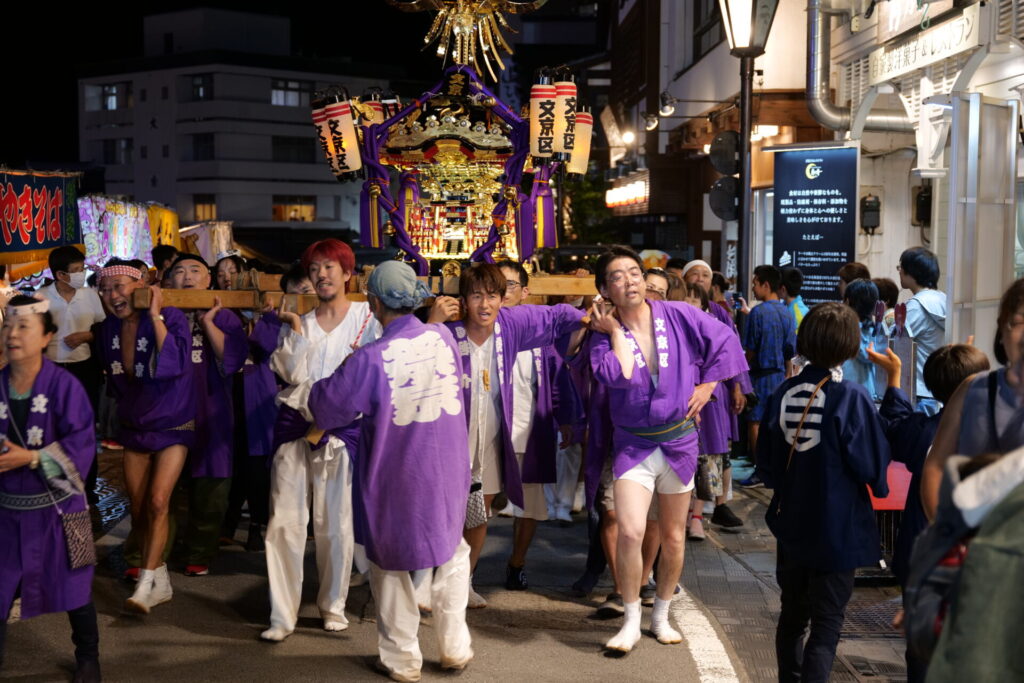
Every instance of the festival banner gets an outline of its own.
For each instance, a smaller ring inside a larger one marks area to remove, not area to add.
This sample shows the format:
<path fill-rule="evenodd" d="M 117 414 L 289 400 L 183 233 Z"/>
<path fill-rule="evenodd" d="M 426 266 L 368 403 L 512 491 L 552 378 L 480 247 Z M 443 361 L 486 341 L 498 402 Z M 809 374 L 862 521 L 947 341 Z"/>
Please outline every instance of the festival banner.
<path fill-rule="evenodd" d="M 19 171 L 1 171 L 0 176 L 0 264 L 18 264 L 44 260 L 52 249 L 69 244 L 81 244 L 81 239 L 77 203 L 77 174 L 38 173 Z"/>

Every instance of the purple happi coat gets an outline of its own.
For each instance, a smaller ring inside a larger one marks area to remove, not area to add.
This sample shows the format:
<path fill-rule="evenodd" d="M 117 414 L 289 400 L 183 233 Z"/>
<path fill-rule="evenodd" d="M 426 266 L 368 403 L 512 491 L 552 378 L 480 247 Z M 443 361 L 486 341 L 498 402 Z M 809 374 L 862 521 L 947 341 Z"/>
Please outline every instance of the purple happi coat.
<path fill-rule="evenodd" d="M 17 589 L 21 587 L 21 618 L 76 609 L 91 601 L 93 566 L 70 570 L 60 514 L 55 506 L 31 510 L 11 510 L 0 506 L 0 620 L 6 620 Z M 87 394 L 80 383 L 68 372 L 44 358 L 42 367 L 33 385 L 30 396 L 31 406 L 26 423 L 20 430 L 28 448 L 39 450 L 62 469 L 60 475 L 49 480 L 50 487 L 58 498 L 61 491 L 75 491 L 72 496 L 58 503 L 61 512 L 72 513 L 87 509 L 83 480 L 96 455 L 94 416 Z M 47 492 L 43 468 L 20 467 L 0 474 L 0 493 L 20 495 L 34 495 Z M 7 435 L 11 412 L 6 402 L 0 399 L 0 434 Z M 11 368 L 6 367 L 0 374 L 6 397 Z"/>
<path fill-rule="evenodd" d="M 181 311 L 171 306 L 162 309 L 167 332 L 162 350 L 157 354 L 155 332 L 148 311 L 141 312 L 136 343 L 134 376 L 130 377 L 123 366 L 123 358 L 120 340 L 122 321 L 111 314 L 100 324 L 97 344 L 106 375 L 108 391 L 117 399 L 120 441 L 127 449 L 150 453 L 179 443 L 189 448 L 195 444 L 196 404 L 186 398 L 194 396 L 194 373 L 191 368 L 191 336 L 187 319 Z"/>
<path fill-rule="evenodd" d="M 410 314 L 391 321 L 378 340 L 355 351 L 332 375 L 314 384 L 307 403 L 320 429 L 333 430 L 353 422 L 362 413 L 353 477 L 354 539 L 365 546 L 368 559 L 385 570 L 418 570 L 439 566 L 451 559 L 462 536 L 471 477 L 467 426 L 464 411 L 459 351 L 450 333 L 441 325 L 423 323 Z"/>
<path fill-rule="evenodd" d="M 525 457 L 522 477 L 512 444 L 513 372 L 518 353 L 525 350 L 567 343 L 568 337 L 579 328 L 582 312 L 565 303 L 552 306 L 524 305 L 499 309 L 494 329 L 502 412 L 501 418 L 503 451 L 502 455 L 504 491 L 513 504 L 523 507 L 522 481 L 527 481 L 526 472 L 532 478 L 538 477 L 540 469 L 532 465 L 528 469 Z M 456 338 L 461 359 L 463 373 L 468 379 L 472 372 L 470 343 L 464 321 L 445 323 Z M 544 392 L 537 390 L 538 410 L 546 410 L 551 415 L 550 391 Z M 471 400 L 471 384 L 466 380 L 463 385 L 464 403 L 469 407 Z M 543 395 L 547 406 L 540 406 Z M 467 409 L 466 422 L 469 418 Z"/>
<path fill-rule="evenodd" d="M 244 402 L 244 411 L 249 450 L 248 455 L 259 457 L 272 456 L 276 449 L 273 442 L 274 426 L 278 411 L 275 399 L 279 389 L 276 378 L 269 365 L 271 355 L 277 346 L 281 323 L 276 314 L 268 311 L 257 321 L 248 339 L 250 353 L 242 370 Z"/>
<path fill-rule="evenodd" d="M 553 346 L 532 349 L 536 380 L 536 389 L 533 420 L 522 462 L 522 483 L 554 483 L 557 477 L 556 466 L 556 441 L 559 423 L 555 411 L 556 384 L 558 369 L 562 363 L 561 358 Z"/>
<path fill-rule="evenodd" d="M 732 390 L 738 383 L 743 393 L 752 393 L 752 388 L 746 370 L 737 376 L 721 382 L 717 385 L 713 395 L 716 400 L 708 403 L 702 410 L 699 428 L 700 452 L 704 454 L 724 454 L 730 451 L 730 440 L 735 441 L 739 439 L 737 415 L 732 411 Z M 726 310 L 720 306 L 712 304 L 708 313 L 710 315 L 729 327 L 738 338 L 733 320 Z"/>
<path fill-rule="evenodd" d="M 199 321 L 200 313 L 196 311 L 191 320 L 191 347 L 190 360 L 195 377 L 194 384 L 196 403 L 196 442 L 189 454 L 189 468 L 192 478 L 228 478 L 232 473 L 233 441 L 233 424 L 232 389 L 233 375 L 241 369 L 248 354 L 248 341 L 238 316 L 229 309 L 221 309 L 214 318 L 214 323 L 224 334 L 223 360 L 217 359 Z"/>
<path fill-rule="evenodd" d="M 739 340 L 731 329 L 687 303 L 647 300 L 651 311 L 656 357 L 650 360 L 659 364 L 659 380 L 656 388 L 650 371 L 640 354 L 630 379 L 625 378 L 608 336 L 600 333 L 592 335 L 589 344 L 589 356 L 595 379 L 608 388 L 610 415 L 613 426 L 614 472 L 616 479 L 648 457 L 659 446 L 683 483 L 692 480 L 697 464 L 697 436 L 694 432 L 675 440 L 659 444 L 627 432 L 623 427 L 638 428 L 657 427 L 681 421 L 685 418 L 688 400 L 697 384 L 727 380 L 748 369 Z"/>

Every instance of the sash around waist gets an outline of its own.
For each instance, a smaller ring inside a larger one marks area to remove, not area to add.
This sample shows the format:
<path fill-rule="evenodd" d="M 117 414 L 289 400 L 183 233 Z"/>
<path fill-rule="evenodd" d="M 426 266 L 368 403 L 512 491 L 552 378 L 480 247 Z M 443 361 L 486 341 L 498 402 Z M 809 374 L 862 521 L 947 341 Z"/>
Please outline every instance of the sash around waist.
<path fill-rule="evenodd" d="M 631 435 L 636 436 L 655 443 L 666 443 L 686 436 L 696 430 L 696 420 L 690 418 L 667 424 L 639 427 L 617 426 Z"/>
<path fill-rule="evenodd" d="M 67 491 L 57 491 L 52 494 L 47 492 L 36 494 L 17 494 L 0 491 L 0 508 L 19 511 L 25 511 L 46 508 L 70 498 L 73 494 Z"/>

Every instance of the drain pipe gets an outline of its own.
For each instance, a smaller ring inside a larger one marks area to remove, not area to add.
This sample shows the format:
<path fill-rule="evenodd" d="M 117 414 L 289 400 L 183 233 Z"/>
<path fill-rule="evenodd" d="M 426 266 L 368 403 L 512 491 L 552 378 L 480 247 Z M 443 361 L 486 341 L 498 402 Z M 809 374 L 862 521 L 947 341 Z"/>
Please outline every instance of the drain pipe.
<path fill-rule="evenodd" d="M 807 11 L 807 40 L 806 99 L 808 107 L 813 117 L 824 127 L 838 131 L 846 131 L 850 129 L 852 116 L 849 109 L 838 106 L 831 100 L 830 85 L 830 34 L 828 18 L 823 9 L 823 0 L 808 0 Z M 913 133 L 915 128 L 905 113 L 895 111 L 869 113 L 864 130 Z"/>

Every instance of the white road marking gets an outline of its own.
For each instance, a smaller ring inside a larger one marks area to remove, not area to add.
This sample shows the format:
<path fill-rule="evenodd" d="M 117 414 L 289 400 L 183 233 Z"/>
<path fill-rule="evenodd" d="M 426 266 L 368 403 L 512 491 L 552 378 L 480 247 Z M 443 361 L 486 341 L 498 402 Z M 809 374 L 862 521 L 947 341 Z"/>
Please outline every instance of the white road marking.
<path fill-rule="evenodd" d="M 701 683 L 739 683 L 739 679 L 731 660 L 716 630 L 703 611 L 686 590 L 682 589 L 671 601 L 670 610 L 697 667 Z"/>

